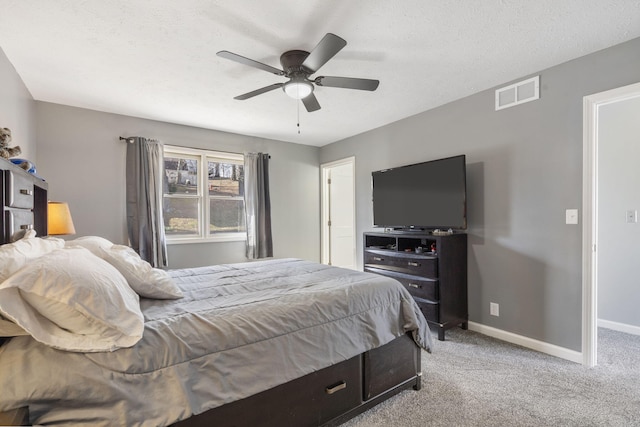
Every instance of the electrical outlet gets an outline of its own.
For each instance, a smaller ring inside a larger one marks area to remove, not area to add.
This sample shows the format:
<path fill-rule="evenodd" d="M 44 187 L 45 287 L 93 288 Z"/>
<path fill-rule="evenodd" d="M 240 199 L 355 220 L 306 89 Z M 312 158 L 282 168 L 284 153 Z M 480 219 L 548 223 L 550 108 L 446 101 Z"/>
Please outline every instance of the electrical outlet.
<path fill-rule="evenodd" d="M 490 314 L 494 316 L 499 316 L 499 305 L 500 304 L 491 302 L 490 305 Z"/>

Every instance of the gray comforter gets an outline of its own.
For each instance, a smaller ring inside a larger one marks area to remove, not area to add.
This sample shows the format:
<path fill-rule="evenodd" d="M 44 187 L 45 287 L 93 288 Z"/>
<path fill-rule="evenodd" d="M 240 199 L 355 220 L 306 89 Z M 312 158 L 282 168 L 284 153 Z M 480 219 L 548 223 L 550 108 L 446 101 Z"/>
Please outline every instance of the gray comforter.
<path fill-rule="evenodd" d="M 143 338 L 135 346 L 110 353 L 73 353 L 51 349 L 27 336 L 14 338 L 0 348 L 0 411 L 28 405 L 33 424 L 68 423 L 94 425 L 165 425 L 232 401 L 246 397 L 344 360 L 384 344 L 411 330 L 417 344 L 429 351 L 432 339 L 426 321 L 408 292 L 396 281 L 378 275 L 342 269 L 295 259 L 283 259 L 170 271 L 171 275 L 183 290 L 185 298 L 178 300 L 140 300 L 146 324 Z"/>

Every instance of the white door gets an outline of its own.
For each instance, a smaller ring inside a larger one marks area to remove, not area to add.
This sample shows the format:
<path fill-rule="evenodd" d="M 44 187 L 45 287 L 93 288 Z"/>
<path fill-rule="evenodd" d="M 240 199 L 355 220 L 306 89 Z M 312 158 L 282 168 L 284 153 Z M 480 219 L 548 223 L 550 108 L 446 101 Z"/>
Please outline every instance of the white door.
<path fill-rule="evenodd" d="M 585 97 L 583 104 L 583 119 L 584 123 L 583 136 L 583 255 L 583 293 L 582 346 L 583 364 L 587 366 L 593 366 L 597 365 L 598 275 L 599 254 L 600 248 L 598 240 L 599 221 L 598 212 L 599 198 L 598 193 L 599 133 L 601 107 L 634 99 L 640 97 L 640 82 L 631 85 L 591 95 Z M 623 209 L 635 210 L 635 206 L 628 206 Z M 619 216 L 624 221 L 624 211 Z M 636 226 L 631 223 L 630 227 Z"/>
<path fill-rule="evenodd" d="M 355 220 L 355 197 L 354 174 L 354 157 L 322 165 L 323 183 L 323 215 L 322 262 L 334 266 L 356 269 Z"/>

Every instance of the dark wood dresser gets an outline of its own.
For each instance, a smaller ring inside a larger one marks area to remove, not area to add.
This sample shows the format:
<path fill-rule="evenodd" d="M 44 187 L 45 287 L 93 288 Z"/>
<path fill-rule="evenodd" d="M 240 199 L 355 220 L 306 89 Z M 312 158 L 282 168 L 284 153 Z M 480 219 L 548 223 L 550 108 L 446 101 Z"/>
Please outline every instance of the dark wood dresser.
<path fill-rule="evenodd" d="M 27 172 L 4 158 L 0 158 L 0 196 L 2 201 L 3 211 L 0 220 L 0 245 L 12 241 L 12 236 L 17 236 L 21 232 L 28 229 L 35 229 L 39 237 L 47 236 L 47 196 L 48 186 L 45 181 Z"/>
<path fill-rule="evenodd" d="M 446 330 L 458 325 L 467 330 L 468 318 L 467 289 L 467 234 L 461 233 L 440 236 L 422 232 L 388 233 L 366 232 L 364 236 L 364 270 L 394 278 L 403 284 L 414 298 L 431 326 L 437 329 L 439 340 L 444 340 Z"/>

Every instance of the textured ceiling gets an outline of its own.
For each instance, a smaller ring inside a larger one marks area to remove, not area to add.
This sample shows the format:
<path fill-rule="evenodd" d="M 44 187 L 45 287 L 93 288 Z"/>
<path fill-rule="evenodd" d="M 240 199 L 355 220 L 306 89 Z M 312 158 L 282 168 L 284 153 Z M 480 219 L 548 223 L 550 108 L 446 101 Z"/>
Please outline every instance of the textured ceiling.
<path fill-rule="evenodd" d="M 640 0 L 461 0 L 457 1 L 423 0 L 386 1 L 374 0 L 222 0 L 65 0 L 3 0 L 0 16 L 0 45 L 36 100 L 304 144 L 320 146 L 349 137 L 586 54 L 640 36 Z M 315 93 L 322 109 L 309 114 L 301 104 L 277 90 L 240 102 L 233 97 L 286 79 L 215 56 L 217 51 L 227 50 L 281 69 L 279 55 L 290 49 L 311 50 L 328 31 L 344 38 L 349 44 L 314 75 L 357 77 L 381 80 L 375 93 L 317 86 Z M 299 114 L 300 134 L 296 126 Z"/>

